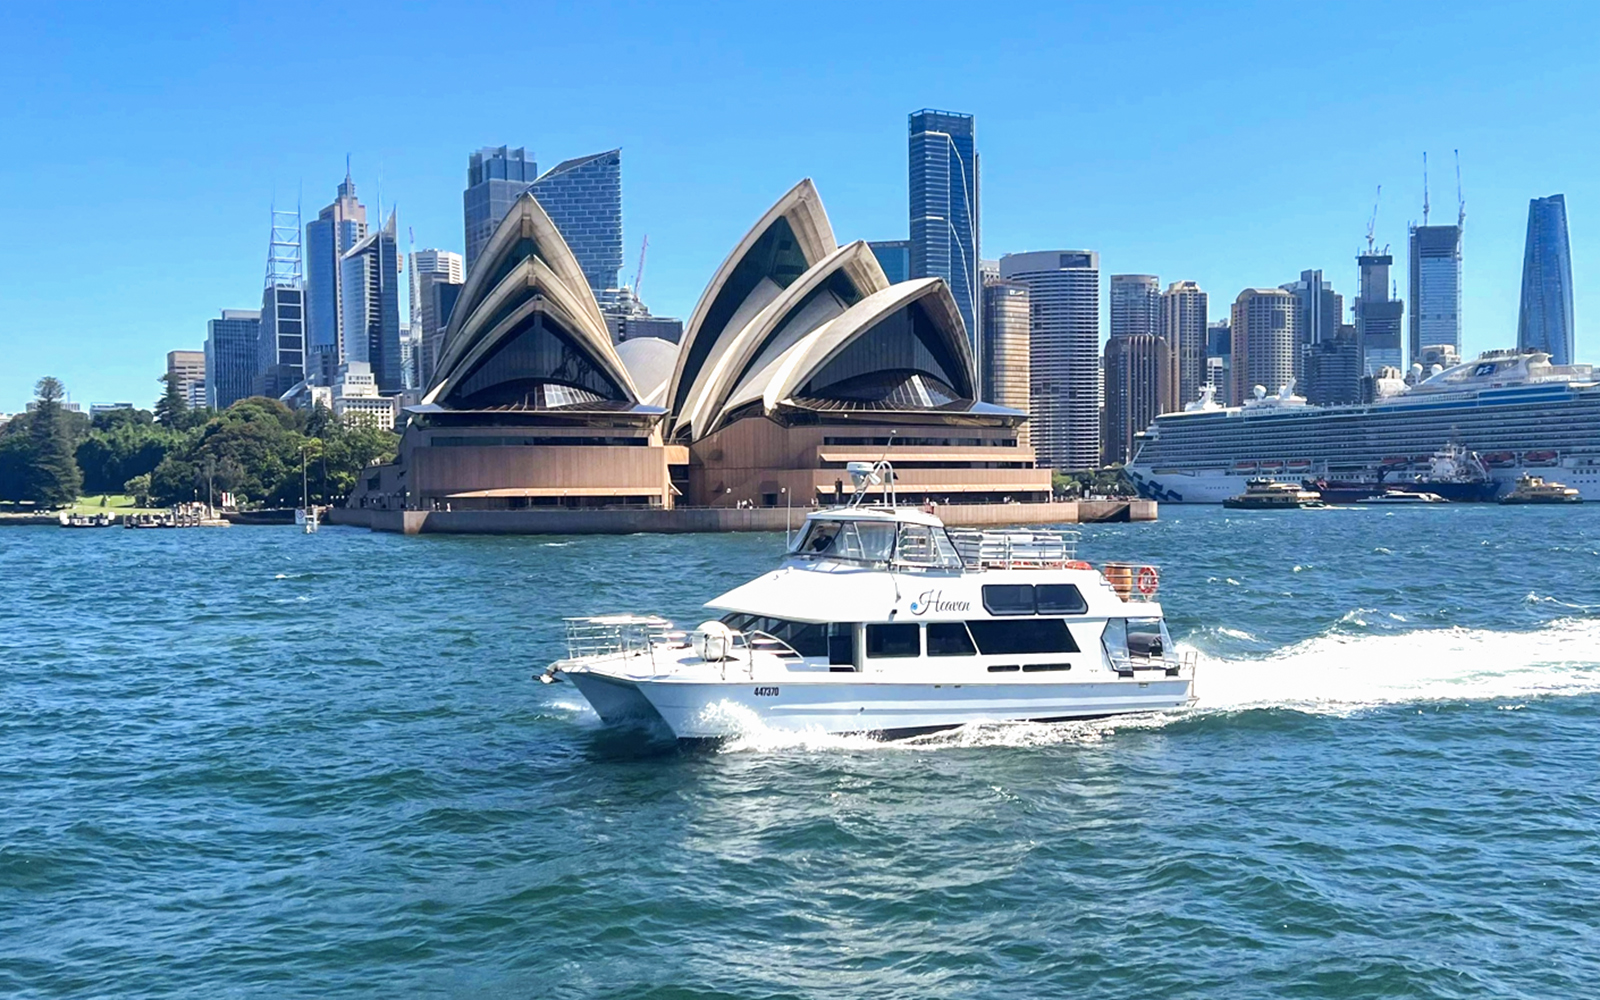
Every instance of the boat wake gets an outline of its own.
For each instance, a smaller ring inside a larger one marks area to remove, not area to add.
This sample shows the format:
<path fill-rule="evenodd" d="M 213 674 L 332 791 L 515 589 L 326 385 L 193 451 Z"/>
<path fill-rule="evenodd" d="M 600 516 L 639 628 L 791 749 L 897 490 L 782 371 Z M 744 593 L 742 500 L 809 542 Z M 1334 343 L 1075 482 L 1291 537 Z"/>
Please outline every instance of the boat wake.
<path fill-rule="evenodd" d="M 1457 628 L 1379 635 L 1323 635 L 1276 650 L 1260 658 L 1227 659 L 1200 653 L 1196 677 L 1197 703 L 1187 711 L 1075 722 L 975 724 L 908 739 L 885 741 L 868 736 L 786 731 L 770 728 L 746 708 L 726 704 L 714 707 L 740 734 L 722 743 L 720 752 L 843 751 L 882 750 L 920 751 L 988 747 L 1013 748 L 1098 744 L 1119 731 L 1159 729 L 1204 716 L 1223 716 L 1251 710 L 1284 710 L 1339 717 L 1388 705 L 1450 701 L 1503 702 L 1498 709 L 1521 710 L 1531 698 L 1600 694 L 1600 620 L 1568 619 L 1526 633 Z"/>

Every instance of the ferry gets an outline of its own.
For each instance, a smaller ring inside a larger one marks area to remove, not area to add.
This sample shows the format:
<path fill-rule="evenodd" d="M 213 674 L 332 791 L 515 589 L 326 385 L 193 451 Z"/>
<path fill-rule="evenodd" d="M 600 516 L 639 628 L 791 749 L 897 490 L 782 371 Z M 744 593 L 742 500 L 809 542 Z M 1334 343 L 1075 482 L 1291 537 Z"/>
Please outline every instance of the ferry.
<path fill-rule="evenodd" d="M 542 680 L 571 682 L 607 724 L 660 724 L 680 739 L 718 739 L 758 726 L 778 731 L 868 734 L 889 739 L 975 723 L 1048 722 L 1180 709 L 1193 703 L 1194 658 L 1175 651 L 1158 602 L 1159 572 L 1155 566 L 1111 562 L 1098 569 L 1076 559 L 1074 535 L 1060 531 L 950 531 L 931 510 L 898 506 L 889 462 L 848 464 L 857 488 L 852 503 L 811 513 L 777 569 L 707 602 L 720 615 L 684 632 L 660 616 L 627 614 L 567 619 L 568 656 L 550 665 Z M 881 484 L 881 503 L 866 499 Z"/>
<path fill-rule="evenodd" d="M 1520 479 L 1512 491 L 1498 501 L 1506 505 L 1523 504 L 1580 503 L 1585 499 L 1578 490 L 1561 483 L 1547 481 L 1538 476 L 1526 475 Z"/>
<path fill-rule="evenodd" d="M 1263 478 L 1249 480 L 1245 493 L 1224 499 L 1223 506 L 1230 509 L 1259 510 L 1275 510 L 1326 507 L 1319 492 L 1302 488 L 1295 484 L 1278 482 Z"/>
<path fill-rule="evenodd" d="M 1432 374 L 1411 387 L 1396 379 L 1378 379 L 1378 398 L 1371 403 L 1313 407 L 1288 384 L 1272 395 L 1261 386 L 1243 406 L 1220 407 L 1211 386 L 1183 411 L 1160 415 L 1138 438 L 1126 474 L 1142 496 L 1168 503 L 1217 503 L 1243 492 L 1257 469 L 1290 456 L 1313 463 L 1308 480 L 1384 482 L 1373 493 L 1391 486 L 1426 489 L 1451 499 L 1491 500 L 1510 491 L 1520 477 L 1530 473 L 1557 476 L 1590 500 L 1600 499 L 1600 384 L 1591 365 L 1553 366 L 1545 352 L 1488 351 L 1476 359 Z M 1395 475 L 1401 470 L 1433 464 L 1441 450 L 1452 447 L 1480 455 L 1488 486 L 1462 486 L 1460 496 L 1435 486 L 1426 474 Z"/>

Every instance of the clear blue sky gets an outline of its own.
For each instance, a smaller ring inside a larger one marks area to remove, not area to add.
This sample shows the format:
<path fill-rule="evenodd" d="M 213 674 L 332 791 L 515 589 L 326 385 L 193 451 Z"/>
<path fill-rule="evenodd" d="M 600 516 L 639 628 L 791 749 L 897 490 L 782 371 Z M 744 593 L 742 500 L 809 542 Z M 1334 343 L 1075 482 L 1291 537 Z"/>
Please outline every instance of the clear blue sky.
<path fill-rule="evenodd" d="M 1103 270 L 1199 280 L 1217 319 L 1242 287 L 1282 284 L 1317 266 L 1349 297 L 1376 185 L 1384 185 L 1377 238 L 1393 247 L 1403 297 L 1406 223 L 1421 215 L 1421 151 L 1431 152 L 1434 220 L 1456 214 L 1451 149 L 1460 148 L 1468 214 L 1465 248 L 1466 350 L 1513 344 L 1528 198 L 1565 192 L 1572 232 L 1579 359 L 1600 360 L 1588 330 L 1600 322 L 1600 170 L 1600 5 L 1395 3 L 1117 5 L 831 4 L 276 4 L 8 4 L 1 8 L 0 213 L 0 413 L 21 409 L 39 375 L 62 376 L 76 400 L 153 402 L 168 349 L 202 347 L 206 321 L 223 307 L 258 307 L 271 204 L 300 201 L 308 217 L 330 200 L 350 152 L 362 199 L 396 204 L 420 247 L 462 248 L 461 196 L 468 153 L 482 145 L 527 145 L 544 168 L 572 155 L 623 147 L 628 279 L 643 235 L 651 240 L 642 294 L 657 314 L 687 315 L 714 267 L 765 207 L 802 176 L 815 178 L 840 239 L 906 236 L 906 114 L 926 106 L 975 113 L 983 168 L 983 255 L 1067 246 L 1100 250 Z"/>

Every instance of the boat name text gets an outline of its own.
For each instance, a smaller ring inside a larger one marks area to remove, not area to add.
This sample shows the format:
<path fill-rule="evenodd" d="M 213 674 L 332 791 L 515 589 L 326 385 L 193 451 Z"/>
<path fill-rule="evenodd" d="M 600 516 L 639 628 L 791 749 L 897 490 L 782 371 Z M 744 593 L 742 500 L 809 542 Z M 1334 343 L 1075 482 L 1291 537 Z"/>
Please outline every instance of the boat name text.
<path fill-rule="evenodd" d="M 967 612 L 970 608 L 970 601 L 947 601 L 942 599 L 942 590 L 930 590 L 924 592 L 911 602 L 909 609 L 912 614 L 919 616 L 931 611 L 936 612 Z"/>

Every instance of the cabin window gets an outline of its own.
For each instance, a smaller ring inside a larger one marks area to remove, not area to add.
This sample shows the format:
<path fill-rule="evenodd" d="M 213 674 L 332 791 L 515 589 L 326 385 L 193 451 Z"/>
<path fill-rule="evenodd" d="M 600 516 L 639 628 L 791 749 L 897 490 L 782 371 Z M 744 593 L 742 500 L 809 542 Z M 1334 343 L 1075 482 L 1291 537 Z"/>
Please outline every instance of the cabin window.
<path fill-rule="evenodd" d="M 893 623 L 889 624 L 869 624 L 866 629 L 866 650 L 869 658 L 896 658 L 915 657 L 920 655 L 920 626 L 913 623 Z"/>
<path fill-rule="evenodd" d="M 730 613 L 720 620 L 738 632 L 763 632 L 785 643 L 802 656 L 809 657 L 822 657 L 828 652 L 826 627 L 822 624 L 799 622 L 740 613 Z"/>
<path fill-rule="evenodd" d="M 901 526 L 897 555 L 898 560 L 903 563 L 926 566 L 936 565 L 937 553 L 930 528 L 926 525 L 907 524 Z"/>
<path fill-rule="evenodd" d="M 976 648 L 964 622 L 934 622 L 927 625 L 927 652 L 929 656 L 970 656 L 976 654 Z"/>
<path fill-rule="evenodd" d="M 1171 644 L 1162 619 L 1128 619 L 1126 627 L 1127 631 L 1127 647 L 1131 656 L 1149 659 L 1163 659 Z"/>
<path fill-rule="evenodd" d="M 842 557 L 858 559 L 871 562 L 887 562 L 892 555 L 896 533 L 894 524 L 890 522 L 854 521 L 845 523 L 841 541 L 842 547 L 839 553 Z"/>
<path fill-rule="evenodd" d="M 831 666 L 853 669 L 855 662 L 855 635 L 856 627 L 854 623 L 830 623 L 827 627 L 827 645 L 828 659 Z"/>
<path fill-rule="evenodd" d="M 1073 638 L 1064 620 L 1058 617 L 1016 621 L 971 620 L 966 623 L 980 651 L 986 655 L 1078 652 L 1079 648 Z"/>
<path fill-rule="evenodd" d="M 1038 614 L 1083 614 L 1087 612 L 1087 604 L 1078 588 L 1071 584 L 1040 584 L 1035 587 L 1035 601 Z"/>
<path fill-rule="evenodd" d="M 824 554 L 832 551 L 841 526 L 839 522 L 831 521 L 813 521 L 795 551 L 804 554 Z"/>
<path fill-rule="evenodd" d="M 1033 585 L 987 584 L 982 587 L 982 596 L 985 609 L 992 615 L 1001 616 L 1030 615 L 1035 613 L 1035 598 Z"/>

